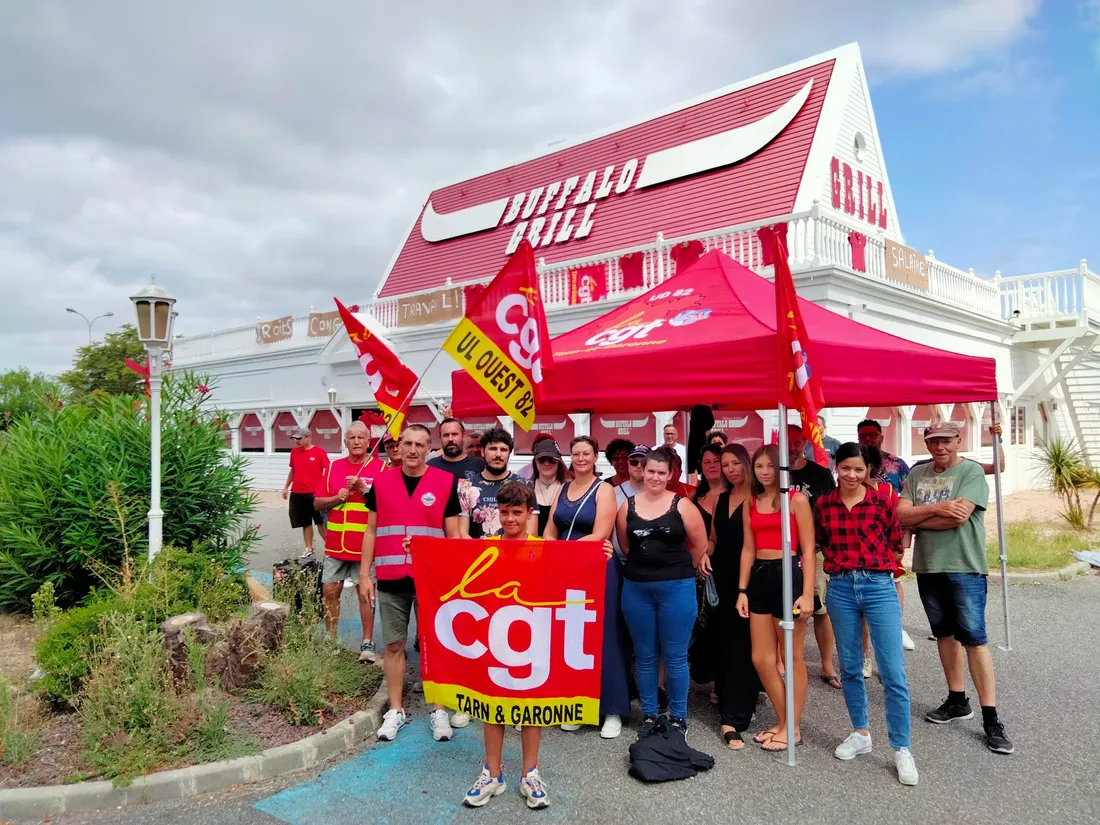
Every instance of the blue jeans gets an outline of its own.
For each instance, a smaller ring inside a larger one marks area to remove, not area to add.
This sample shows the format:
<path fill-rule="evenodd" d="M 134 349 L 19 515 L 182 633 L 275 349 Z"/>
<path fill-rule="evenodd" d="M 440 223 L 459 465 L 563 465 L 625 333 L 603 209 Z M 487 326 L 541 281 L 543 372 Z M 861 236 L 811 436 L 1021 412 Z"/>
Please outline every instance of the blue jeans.
<path fill-rule="evenodd" d="M 890 744 L 894 749 L 910 747 L 911 713 L 902 642 L 901 609 L 891 572 L 857 570 L 830 576 L 826 600 L 828 613 L 833 625 L 840 667 L 844 698 L 853 728 L 868 729 L 868 711 L 866 687 L 863 675 L 862 625 L 865 618 L 885 693 L 886 720 Z"/>
<path fill-rule="evenodd" d="M 687 719 L 687 699 L 689 686 L 688 647 L 698 611 L 695 578 L 653 582 L 624 581 L 621 608 L 633 641 L 636 663 L 636 678 L 644 716 L 658 716 L 658 655 L 664 661 L 670 716 L 680 719 Z"/>

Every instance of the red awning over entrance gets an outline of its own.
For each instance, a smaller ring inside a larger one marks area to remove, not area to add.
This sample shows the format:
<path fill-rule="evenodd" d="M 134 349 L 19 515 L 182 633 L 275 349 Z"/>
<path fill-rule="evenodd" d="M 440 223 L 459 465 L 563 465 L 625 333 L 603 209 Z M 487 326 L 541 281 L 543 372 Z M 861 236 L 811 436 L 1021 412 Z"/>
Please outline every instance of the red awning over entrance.
<path fill-rule="evenodd" d="M 538 414 L 585 411 L 626 412 L 649 409 L 679 409 L 702 403 L 743 410 L 774 408 L 778 401 L 778 361 L 774 285 L 716 250 L 657 287 L 586 325 L 552 339 L 556 371 L 546 380 Z M 810 342 L 810 367 L 821 375 L 825 400 L 828 407 L 856 407 L 985 401 L 996 398 L 995 361 L 920 345 L 875 329 L 801 299 L 800 305 Z M 497 413 L 497 407 L 464 371 L 453 373 L 453 408 L 462 415 Z"/>

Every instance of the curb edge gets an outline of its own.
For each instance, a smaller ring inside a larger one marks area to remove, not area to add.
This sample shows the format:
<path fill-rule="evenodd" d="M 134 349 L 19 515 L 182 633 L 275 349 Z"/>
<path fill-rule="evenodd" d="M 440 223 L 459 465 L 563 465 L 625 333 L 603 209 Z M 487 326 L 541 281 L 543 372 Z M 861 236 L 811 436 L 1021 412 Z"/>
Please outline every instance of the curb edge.
<path fill-rule="evenodd" d="M 366 708 L 349 716 L 325 730 L 295 742 L 267 749 L 260 754 L 154 773 L 137 778 L 128 787 L 115 787 L 110 779 L 63 785 L 0 789 L 0 818 L 33 819 L 77 811 L 93 811 L 132 806 L 214 792 L 234 786 L 272 779 L 285 774 L 318 766 L 351 750 L 365 741 L 380 726 L 382 709 L 387 701 L 384 680 Z"/>
<path fill-rule="evenodd" d="M 1069 580 L 1088 573 L 1091 567 L 1088 563 L 1077 561 L 1059 570 L 1042 572 L 1008 572 L 1007 577 L 1008 583 L 1012 585 L 1023 584 L 1036 584 L 1053 583 Z M 1001 581 L 1001 573 L 991 571 L 989 575 L 990 581 Z"/>

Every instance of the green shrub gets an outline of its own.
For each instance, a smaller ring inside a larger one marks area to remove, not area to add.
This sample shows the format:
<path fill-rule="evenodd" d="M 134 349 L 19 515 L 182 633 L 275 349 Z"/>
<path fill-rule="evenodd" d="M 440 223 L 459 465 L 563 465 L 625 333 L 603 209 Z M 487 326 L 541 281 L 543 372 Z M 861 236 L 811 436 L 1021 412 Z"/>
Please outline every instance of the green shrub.
<path fill-rule="evenodd" d="M 44 696 L 54 702 L 73 704 L 83 680 L 89 672 L 97 650 L 101 644 L 104 623 L 112 613 L 127 612 L 125 602 L 117 597 L 105 597 L 82 607 L 70 609 L 54 620 L 46 633 L 39 637 L 36 647 L 36 661 L 46 675 L 34 685 Z"/>
<path fill-rule="evenodd" d="M 253 699 L 280 710 L 289 723 L 297 725 L 314 725 L 320 722 L 319 714 L 332 707 L 331 696 L 358 696 L 378 684 L 378 669 L 364 667 L 353 652 L 332 646 L 319 639 L 315 644 L 287 646 L 263 661 Z"/>
<path fill-rule="evenodd" d="M 128 575 L 115 576 L 107 585 L 92 592 L 86 604 L 55 616 L 38 640 L 35 659 L 46 675 L 37 686 L 50 700 L 72 704 L 103 640 L 105 619 L 112 614 L 131 617 L 156 625 L 172 616 L 197 610 L 206 614 L 211 621 L 218 621 L 235 614 L 248 599 L 243 575 L 225 572 L 216 560 L 201 553 L 166 547 L 150 567 L 143 563 Z"/>
<path fill-rule="evenodd" d="M 0 451 L 0 610 L 29 612 L 32 596 L 47 580 L 54 584 L 57 601 L 62 607 L 78 603 L 109 573 L 120 570 L 127 553 L 140 558 L 146 549 L 150 480 L 150 430 L 144 398 L 98 395 L 84 405 L 71 405 L 12 422 Z M 165 379 L 162 412 L 162 501 L 165 543 L 196 550 L 217 560 L 225 570 L 236 570 L 258 537 L 257 527 L 244 523 L 256 503 L 247 491 L 241 456 L 227 456 L 218 418 L 198 408 L 202 400 L 196 376 L 174 373 Z"/>

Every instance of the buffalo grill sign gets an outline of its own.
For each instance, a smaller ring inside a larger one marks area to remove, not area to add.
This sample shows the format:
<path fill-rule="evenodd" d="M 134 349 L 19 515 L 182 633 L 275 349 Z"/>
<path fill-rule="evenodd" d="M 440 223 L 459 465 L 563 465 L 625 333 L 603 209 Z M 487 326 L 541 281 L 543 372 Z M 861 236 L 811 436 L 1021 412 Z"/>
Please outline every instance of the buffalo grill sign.
<path fill-rule="evenodd" d="M 428 243 L 440 243 L 462 236 L 505 227 L 512 230 L 503 254 L 512 255 L 526 236 L 535 250 L 586 238 L 593 232 L 599 203 L 629 196 L 629 192 L 642 190 L 736 164 L 762 151 L 787 128 L 805 104 L 813 87 L 812 78 L 776 109 L 750 123 L 643 155 L 629 157 L 585 170 L 563 170 L 561 177 L 541 182 L 527 190 L 446 213 L 437 213 L 430 200 L 421 217 L 421 235 Z"/>

